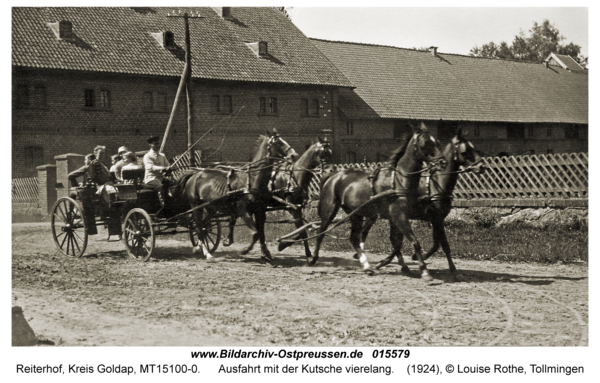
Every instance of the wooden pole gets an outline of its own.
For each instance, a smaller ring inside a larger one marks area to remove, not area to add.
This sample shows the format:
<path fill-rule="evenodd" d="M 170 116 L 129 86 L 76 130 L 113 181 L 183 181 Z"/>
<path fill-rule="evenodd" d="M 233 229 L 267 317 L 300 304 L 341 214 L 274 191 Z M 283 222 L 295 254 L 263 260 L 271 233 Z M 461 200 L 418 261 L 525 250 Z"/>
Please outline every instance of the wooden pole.
<path fill-rule="evenodd" d="M 188 72 L 187 62 L 182 74 L 179 86 L 177 91 L 172 110 L 166 129 L 166 130 L 159 152 L 163 154 L 166 144 L 174 118 L 174 116 L 179 105 L 180 97 L 185 84 L 186 84 L 186 80 Z"/>
<path fill-rule="evenodd" d="M 188 70 L 186 81 L 187 106 L 188 114 L 188 149 L 191 148 L 194 142 L 193 139 L 194 117 L 193 109 L 194 105 L 192 82 L 192 72 L 190 42 L 189 24 L 188 19 L 188 14 L 184 13 L 185 33 L 186 59 L 186 66 Z M 190 159 L 189 163 L 191 167 L 195 167 L 195 150 L 190 150 Z"/>

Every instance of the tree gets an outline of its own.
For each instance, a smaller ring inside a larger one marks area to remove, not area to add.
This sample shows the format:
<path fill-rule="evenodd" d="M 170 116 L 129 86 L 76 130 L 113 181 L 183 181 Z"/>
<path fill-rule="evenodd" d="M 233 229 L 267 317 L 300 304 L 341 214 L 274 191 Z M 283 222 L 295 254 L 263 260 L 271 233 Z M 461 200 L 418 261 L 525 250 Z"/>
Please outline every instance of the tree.
<path fill-rule="evenodd" d="M 557 28 L 546 19 L 540 25 L 535 21 L 527 36 L 522 30 L 514 39 L 510 47 L 504 40 L 499 44 L 492 42 L 478 46 L 473 47 L 470 51 L 470 56 L 481 57 L 503 59 L 541 63 L 552 53 L 570 55 L 575 60 L 583 66 L 587 67 L 588 58 L 580 55 L 581 50 L 580 46 L 572 42 L 566 45 L 561 44 L 566 38 L 562 36 Z"/>

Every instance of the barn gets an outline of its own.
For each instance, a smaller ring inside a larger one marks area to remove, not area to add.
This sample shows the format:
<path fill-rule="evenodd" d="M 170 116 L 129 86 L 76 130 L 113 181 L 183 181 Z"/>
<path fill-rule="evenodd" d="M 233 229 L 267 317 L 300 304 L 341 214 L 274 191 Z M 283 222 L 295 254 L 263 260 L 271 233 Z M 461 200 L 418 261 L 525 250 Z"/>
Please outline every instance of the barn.
<path fill-rule="evenodd" d="M 396 140 L 400 138 L 413 126 L 426 126 L 443 141 L 449 139 L 457 127 L 467 131 L 475 146 L 489 156 L 508 154 L 512 155 L 575 152 L 588 152 L 588 72 L 568 56 L 552 54 L 541 64 L 482 58 L 453 54 L 440 53 L 437 47 L 432 47 L 427 51 L 357 43 L 311 39 L 315 46 L 356 85 L 355 89 L 340 89 L 337 107 L 340 118 L 335 128 L 336 151 L 341 153 L 345 162 L 369 162 L 380 161 L 397 146 Z"/>

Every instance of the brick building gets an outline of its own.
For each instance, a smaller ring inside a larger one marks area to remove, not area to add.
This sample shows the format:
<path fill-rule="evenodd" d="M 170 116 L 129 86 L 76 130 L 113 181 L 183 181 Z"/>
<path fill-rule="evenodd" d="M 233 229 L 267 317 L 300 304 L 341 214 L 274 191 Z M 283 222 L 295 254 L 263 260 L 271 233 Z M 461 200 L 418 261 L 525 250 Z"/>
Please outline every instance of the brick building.
<path fill-rule="evenodd" d="M 544 65 L 439 53 L 435 47 L 430 48 L 430 52 L 384 46 L 310 39 L 355 85 L 356 89 L 339 89 L 336 105 L 340 117 L 334 127 L 336 142 L 335 150 L 346 162 L 381 161 L 397 146 L 396 138 L 402 137 L 410 125 L 425 125 L 442 141 L 449 139 L 458 126 L 466 130 L 474 144 L 487 155 L 509 154 L 513 155 L 588 151 L 588 73 L 568 56 L 551 54 Z"/>
<path fill-rule="evenodd" d="M 184 21 L 180 18 L 166 17 L 174 8 L 13 8 L 12 41 L 12 178 L 37 176 L 36 166 L 55 163 L 55 155 L 70 153 L 87 154 L 98 144 L 106 145 L 108 154 L 116 153 L 118 146 L 125 145 L 135 151 L 147 149 L 146 137 L 164 134 L 185 64 Z M 197 147 L 205 158 L 245 162 L 251 157 L 257 136 L 275 127 L 299 153 L 318 135 L 331 132 L 337 115 L 332 113 L 335 94 L 339 88 L 350 88 L 354 85 L 276 8 L 217 8 L 175 8 L 203 18 L 190 19 L 195 124 L 194 141 L 210 131 Z M 169 158 L 187 150 L 187 118 L 185 95 L 176 114 L 165 152 Z"/>

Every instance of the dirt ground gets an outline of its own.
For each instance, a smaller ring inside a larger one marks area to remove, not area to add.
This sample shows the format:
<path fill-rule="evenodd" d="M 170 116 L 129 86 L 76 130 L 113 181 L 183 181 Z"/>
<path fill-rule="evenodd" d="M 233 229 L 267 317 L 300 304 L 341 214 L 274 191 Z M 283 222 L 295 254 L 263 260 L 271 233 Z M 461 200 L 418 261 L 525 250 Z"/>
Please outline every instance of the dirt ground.
<path fill-rule="evenodd" d="M 455 260 L 456 265 L 468 281 L 459 283 L 450 281 L 445 257 L 441 253 L 428 261 L 434 282 L 425 284 L 419 277 L 417 264 L 405 256 L 413 275 L 402 275 L 397 264 L 390 265 L 370 277 L 359 270 L 359 262 L 348 253 L 324 252 L 316 266 L 307 267 L 299 245 L 278 254 L 275 243 L 268 244 L 276 260 L 274 266 L 264 264 L 259 258 L 258 245 L 247 257 L 238 256 L 239 245 L 218 249 L 213 263 L 192 255 L 190 243 L 183 238 L 159 237 L 154 257 L 144 264 L 127 257 L 123 244 L 114 237 L 107 241 L 105 232 L 90 237 L 86 254 L 80 259 L 66 258 L 55 249 L 49 224 L 12 224 L 12 284 L 13 304 L 23 307 L 25 317 L 39 339 L 63 346 L 449 346 L 588 346 L 588 267 L 581 264 L 548 265 Z M 383 254 L 371 254 L 371 264 L 381 259 Z"/>

